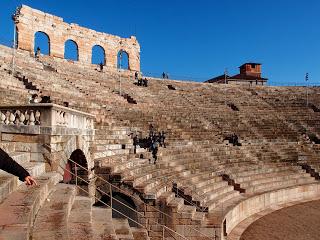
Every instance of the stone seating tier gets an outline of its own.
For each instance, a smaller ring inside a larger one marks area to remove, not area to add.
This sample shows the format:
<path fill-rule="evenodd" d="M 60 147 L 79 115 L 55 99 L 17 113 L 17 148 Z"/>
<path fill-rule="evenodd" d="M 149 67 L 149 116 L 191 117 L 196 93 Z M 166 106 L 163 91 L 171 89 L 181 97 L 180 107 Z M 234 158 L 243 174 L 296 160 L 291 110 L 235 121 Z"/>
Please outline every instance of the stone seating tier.
<path fill-rule="evenodd" d="M 142 88 L 133 84 L 133 79 L 123 76 L 122 91 L 137 100 L 138 104 L 129 104 L 123 97 L 116 94 L 119 86 L 119 73 L 100 73 L 93 69 L 49 58 L 41 58 L 38 62 L 23 52 L 18 51 L 17 70 L 39 88 L 42 95 L 49 95 L 55 103 L 69 102 L 69 106 L 96 115 L 96 130 L 95 143 L 92 148 L 92 157 L 96 160 L 96 165 L 116 175 L 121 175 L 122 180 L 146 196 L 161 198 L 171 191 L 171 183 L 176 182 L 181 191 L 203 206 L 208 208 L 210 213 L 222 212 L 236 202 L 266 191 L 271 191 L 314 182 L 314 179 L 303 172 L 296 163 L 301 155 L 301 145 L 311 145 L 302 135 L 303 130 L 318 134 L 320 129 L 318 114 L 305 105 L 305 88 L 256 87 L 252 89 L 242 87 L 151 79 L 147 88 Z M 159 148 L 158 164 L 149 164 L 150 153 L 142 152 L 144 156 L 140 159 L 132 153 L 132 140 L 127 134 L 134 130 L 140 132 L 145 136 L 148 134 L 148 126 L 151 122 L 157 129 L 167 131 L 168 148 Z M 25 101 L 30 94 L 14 77 L 12 82 L 4 81 L 0 88 L 5 95 L 0 97 L 5 103 Z M 0 65 L 10 65 L 8 53 L 0 47 Z M 221 177 L 225 173 L 232 181 L 249 192 L 241 193 Z M 234 133 L 238 135 L 241 146 L 234 146 L 225 139 L 229 135 Z M 319 90 L 315 88 L 310 91 L 310 101 L 319 105 L 320 101 L 317 97 Z M 183 208 L 191 213 L 195 209 L 189 209 L 171 199 L 179 209 Z M 0 78 L 6 79 L 10 77 L 6 71 L 2 69 Z M 233 111 L 227 103 L 235 104 L 240 111 Z M 55 71 L 49 71 L 44 66 L 49 64 Z M 167 84 L 173 85 L 177 90 L 169 90 Z M 291 167 L 287 162 L 294 163 Z M 309 152 L 315 152 L 312 148 Z"/>

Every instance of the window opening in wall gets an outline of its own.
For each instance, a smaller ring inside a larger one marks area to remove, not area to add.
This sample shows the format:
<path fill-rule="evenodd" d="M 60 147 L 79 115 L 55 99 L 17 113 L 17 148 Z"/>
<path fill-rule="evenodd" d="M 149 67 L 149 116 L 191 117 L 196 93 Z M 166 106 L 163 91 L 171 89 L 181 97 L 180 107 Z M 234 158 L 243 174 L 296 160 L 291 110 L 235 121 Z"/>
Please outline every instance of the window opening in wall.
<path fill-rule="evenodd" d="M 117 61 L 117 65 L 118 69 L 123 69 L 130 70 L 129 67 L 129 57 L 128 53 L 123 50 L 121 50 L 118 52 Z"/>
<path fill-rule="evenodd" d="M 42 32 L 36 32 L 35 35 L 34 47 L 34 51 L 35 53 L 38 52 L 38 47 L 40 51 L 40 54 L 46 55 L 50 55 L 50 39 L 48 35 L 46 33 Z"/>
<path fill-rule="evenodd" d="M 78 61 L 79 60 L 78 47 L 77 43 L 75 41 L 71 40 L 67 40 L 65 43 L 65 47 L 64 58 L 68 60 Z"/>
<path fill-rule="evenodd" d="M 94 47 L 93 45 L 92 52 L 92 56 L 91 63 L 94 64 L 101 64 L 101 62 L 104 66 L 106 63 L 105 56 L 105 52 L 104 48 L 99 45 L 95 45 Z"/>

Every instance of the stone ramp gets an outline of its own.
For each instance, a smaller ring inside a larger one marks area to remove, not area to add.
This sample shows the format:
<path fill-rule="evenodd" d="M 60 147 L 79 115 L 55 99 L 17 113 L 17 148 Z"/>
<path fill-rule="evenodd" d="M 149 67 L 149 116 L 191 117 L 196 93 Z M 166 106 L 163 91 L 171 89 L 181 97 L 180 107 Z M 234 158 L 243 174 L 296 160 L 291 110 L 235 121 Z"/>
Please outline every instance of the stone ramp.
<path fill-rule="evenodd" d="M 82 196 L 76 196 L 68 219 L 68 231 L 69 239 L 75 240 L 96 239 L 92 237 L 95 235 L 94 234 L 92 226 L 92 201 L 90 198 Z"/>
<path fill-rule="evenodd" d="M 40 177 L 36 177 L 39 186 L 29 187 L 22 185 L 16 190 L 8 195 L 8 197 L 1 203 L 0 208 L 1 215 L 0 216 L 0 239 L 7 240 L 13 240 L 28 239 L 31 235 L 33 224 L 37 213 L 46 200 L 47 197 L 53 189 L 55 185 L 59 180 L 59 175 L 55 172 L 42 174 Z"/>
<path fill-rule="evenodd" d="M 38 213 L 36 217 L 32 234 L 32 240 L 53 239 L 68 239 L 68 219 L 75 196 L 76 192 L 75 186 L 62 184 L 58 184 L 53 191 L 47 198 L 44 204 Z"/>
<path fill-rule="evenodd" d="M 14 152 L 10 153 L 10 155 L 13 159 L 25 168 L 31 175 L 32 176 L 37 177 L 45 173 L 45 163 L 37 162 L 30 162 L 30 154 L 25 152 Z M 0 171 L 0 203 L 12 192 L 18 188 L 22 183 L 18 178 L 8 173 L 1 170 Z"/>

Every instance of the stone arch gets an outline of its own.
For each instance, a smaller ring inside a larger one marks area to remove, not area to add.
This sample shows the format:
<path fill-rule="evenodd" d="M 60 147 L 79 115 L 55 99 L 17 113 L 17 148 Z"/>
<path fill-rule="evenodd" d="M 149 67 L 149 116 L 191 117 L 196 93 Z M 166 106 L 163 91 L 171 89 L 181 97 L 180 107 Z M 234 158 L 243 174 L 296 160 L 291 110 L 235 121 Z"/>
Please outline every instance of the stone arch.
<path fill-rule="evenodd" d="M 100 45 L 97 44 L 92 47 L 91 63 L 94 64 L 98 64 L 103 63 L 101 64 L 106 65 L 106 53 L 104 48 Z"/>
<path fill-rule="evenodd" d="M 46 55 L 50 55 L 51 53 L 51 44 L 49 35 L 43 31 L 36 31 L 34 35 L 34 46 L 33 51 L 36 52 L 37 52 L 37 48 L 39 47 L 40 51 L 40 53 Z"/>
<path fill-rule="evenodd" d="M 65 41 L 64 46 L 64 58 L 68 60 L 77 61 L 79 61 L 79 48 L 77 43 L 73 39 L 69 39 Z"/>
<path fill-rule="evenodd" d="M 81 149 L 75 149 L 71 154 L 67 162 L 65 167 L 64 178 L 64 182 L 74 184 L 87 186 L 89 177 L 88 179 L 89 174 L 88 163 L 87 159 L 84 153 Z M 79 178 L 75 177 L 78 176 Z"/>
<path fill-rule="evenodd" d="M 129 58 L 130 60 L 128 52 L 123 49 L 120 49 L 117 54 L 117 68 L 120 69 L 130 70 L 130 65 Z"/>

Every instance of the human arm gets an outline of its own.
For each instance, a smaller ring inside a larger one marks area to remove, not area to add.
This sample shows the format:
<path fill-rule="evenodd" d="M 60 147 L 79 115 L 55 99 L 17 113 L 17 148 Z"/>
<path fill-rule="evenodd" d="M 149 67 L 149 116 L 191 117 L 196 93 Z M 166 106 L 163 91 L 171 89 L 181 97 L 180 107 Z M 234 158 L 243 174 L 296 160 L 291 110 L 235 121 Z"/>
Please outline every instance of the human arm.
<path fill-rule="evenodd" d="M 20 181 L 25 181 L 27 185 L 31 185 L 36 184 L 35 180 L 31 177 L 27 170 L 25 169 L 15 161 L 4 151 L 0 148 L 0 169 L 1 169 L 5 171 L 18 177 Z"/>

